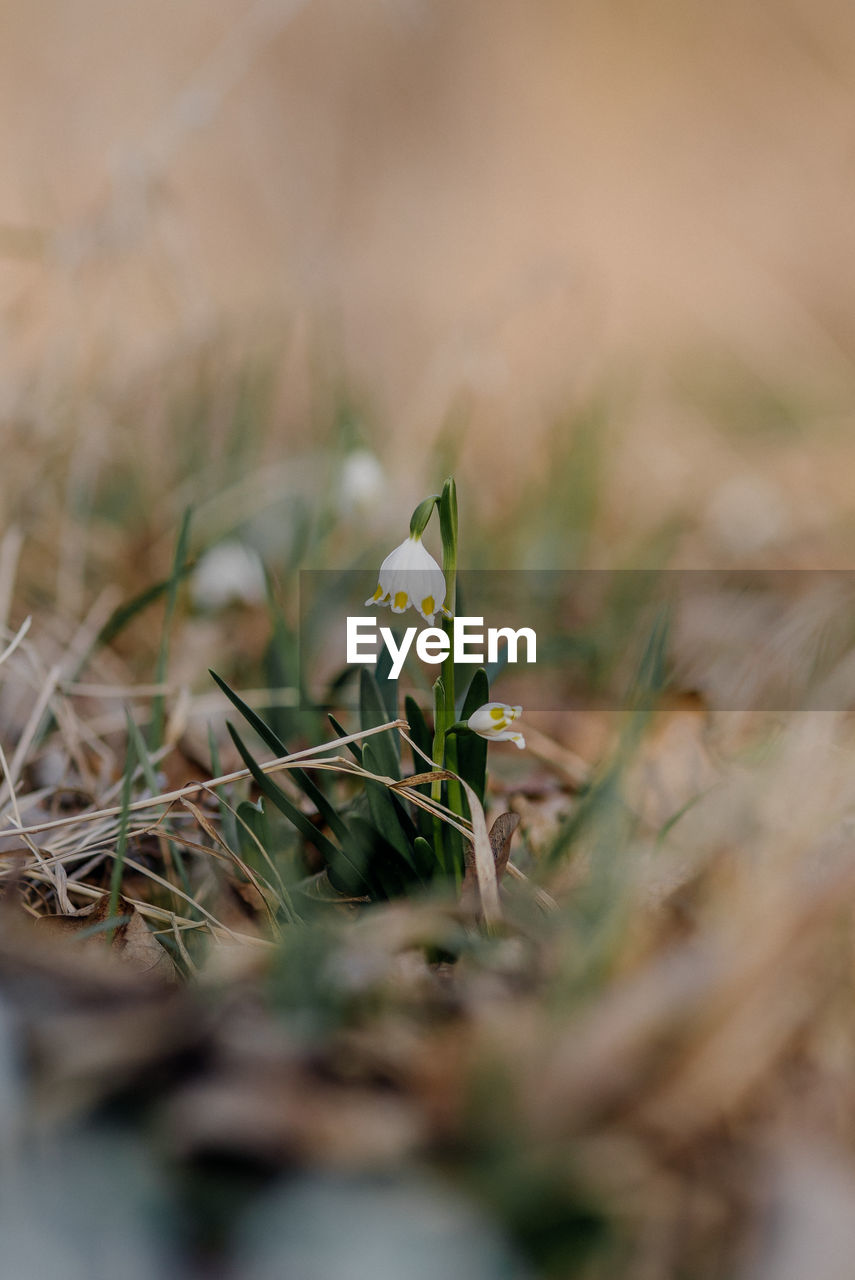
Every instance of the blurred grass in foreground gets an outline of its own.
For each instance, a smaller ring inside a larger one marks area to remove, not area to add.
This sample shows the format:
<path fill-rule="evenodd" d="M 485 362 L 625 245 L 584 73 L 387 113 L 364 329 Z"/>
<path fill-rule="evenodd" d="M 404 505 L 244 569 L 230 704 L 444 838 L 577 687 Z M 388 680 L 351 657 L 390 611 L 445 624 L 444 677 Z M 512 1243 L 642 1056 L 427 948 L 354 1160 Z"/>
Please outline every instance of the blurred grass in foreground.
<path fill-rule="evenodd" d="M 81 434 L 44 456 L 44 486 L 27 486 L 24 436 L 11 446 L 3 482 L 11 516 L 0 555 L 5 647 L 33 619 L 0 666 L 0 737 L 4 758 L 0 956 L 0 1220 L 10 1258 L 30 1257 L 42 1276 L 102 1275 L 119 1255 L 133 1275 L 306 1275 L 544 1277 L 740 1277 L 781 1280 L 825 1250 L 821 1280 L 849 1264 L 855 1147 L 853 1108 L 851 781 L 854 744 L 850 711 L 782 716 L 711 713 L 694 691 L 668 684 L 664 631 L 638 635 L 639 600 L 613 601 L 609 626 L 588 636 L 591 680 L 631 649 L 643 655 L 632 711 L 542 714 L 525 758 L 495 758 L 487 811 L 521 815 L 502 891 L 503 927 L 490 935 L 454 892 L 426 892 L 370 905 L 329 890 L 318 855 L 354 786 L 342 769 L 320 776 L 318 796 L 278 778 L 301 822 L 297 832 L 259 794 L 224 730 L 228 701 L 205 674 L 211 665 L 292 751 L 331 741 L 325 721 L 295 705 L 295 570 L 372 563 L 410 499 L 385 472 L 379 428 L 343 391 L 326 397 L 311 444 L 278 423 L 270 378 L 256 368 L 209 370 L 175 394 L 128 399 L 111 432 Z M 601 567 L 607 547 L 620 563 L 655 569 L 706 543 L 702 518 L 666 509 L 633 538 L 608 489 L 616 455 L 631 447 L 606 397 L 601 406 L 574 406 L 555 433 L 547 484 L 519 485 L 516 502 L 471 516 L 465 534 L 478 566 Z M 195 573 L 208 556 L 234 541 L 251 553 L 229 598 L 205 599 Z M 104 1186 L 121 1168 L 123 1190 L 104 1222 Z M 560 682 L 565 654 L 537 676 Z M 178 536 L 182 510 L 193 507 L 186 547 Z M 133 428 L 145 408 L 151 429 L 142 439 Z"/>

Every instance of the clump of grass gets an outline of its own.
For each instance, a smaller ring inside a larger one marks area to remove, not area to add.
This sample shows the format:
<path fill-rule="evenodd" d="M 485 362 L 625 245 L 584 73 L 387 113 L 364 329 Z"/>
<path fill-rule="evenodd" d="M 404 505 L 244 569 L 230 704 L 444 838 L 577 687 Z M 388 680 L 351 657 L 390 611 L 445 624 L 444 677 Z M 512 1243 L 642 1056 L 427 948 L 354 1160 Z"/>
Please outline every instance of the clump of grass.
<path fill-rule="evenodd" d="M 0 652 L 0 1130 L 4 1138 L 0 1180 L 28 1176 L 35 1146 L 55 1157 L 70 1132 L 92 1168 L 116 1168 L 97 1146 L 104 1130 L 132 1137 L 172 1210 L 156 1229 L 174 1245 L 176 1274 L 244 1268 L 266 1193 L 284 1222 L 290 1194 L 310 1192 L 348 1216 L 325 1213 L 322 1230 L 347 1256 L 356 1226 L 389 1222 L 389 1186 L 415 1190 L 393 1204 L 404 1228 L 437 1202 L 466 1209 L 469 1234 L 442 1236 L 457 1258 L 489 1237 L 493 1270 L 523 1277 L 725 1277 L 754 1264 L 769 1276 L 806 1243 L 815 1256 L 849 1223 L 854 1041 L 851 1029 L 851 725 L 845 713 L 778 717 L 769 733 L 660 699 L 671 675 L 664 618 L 647 638 L 630 711 L 614 718 L 604 759 L 583 759 L 535 731 L 539 773 L 489 782 L 483 741 L 457 737 L 455 760 L 437 730 L 490 696 L 485 674 L 426 709 L 411 697 L 401 710 L 374 676 L 363 677 L 355 730 L 288 704 L 297 684 L 286 619 L 248 610 L 221 619 L 217 637 L 227 678 L 182 692 L 175 673 L 204 632 L 183 606 L 182 585 L 216 521 L 173 534 L 206 434 L 198 423 L 180 491 L 154 507 L 156 586 L 120 575 L 130 604 L 106 597 L 80 620 L 31 596 L 32 620 L 4 630 Z M 178 970 L 178 983 L 162 983 L 122 960 L 121 942 L 139 921 Z M 599 528 L 595 429 L 578 480 L 579 557 Z M 511 808 L 524 818 L 501 885 L 499 849 L 484 845 L 488 815 Z M 636 629 L 635 600 L 616 602 L 617 624 L 596 646 L 591 671 Z M 484 927 L 484 877 L 470 854 L 478 842 L 495 870 L 501 915 Z M 148 1230 L 146 1191 L 126 1180 L 127 1233 Z M 294 1246 L 267 1220 L 265 1243 L 287 1271 Z M 248 615 L 256 628 L 248 657 L 230 629 Z M 707 768 L 701 785 L 681 771 L 693 751 Z M 56 940 L 42 922 L 60 917 L 76 926 Z M 543 525 L 559 523 L 561 477 Z M 43 1213 L 37 1226 L 50 1237 L 55 1215 Z M 0 601 L 16 598 L 5 569 Z M 75 1177 L 63 1191 L 77 1209 Z"/>

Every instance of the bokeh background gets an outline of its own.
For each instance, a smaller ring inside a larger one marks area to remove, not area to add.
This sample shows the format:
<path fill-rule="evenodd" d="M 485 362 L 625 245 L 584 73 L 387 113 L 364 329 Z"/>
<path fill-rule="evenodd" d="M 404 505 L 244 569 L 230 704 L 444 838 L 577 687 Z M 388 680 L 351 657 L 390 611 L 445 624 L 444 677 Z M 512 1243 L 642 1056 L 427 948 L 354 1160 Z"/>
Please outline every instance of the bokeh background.
<path fill-rule="evenodd" d="M 69 429 L 106 465 L 117 441 L 119 406 L 136 395 L 151 411 L 130 415 L 166 465 L 152 392 L 198 386 L 201 355 L 209 384 L 246 356 L 262 357 L 277 391 L 265 424 L 273 459 L 320 441 L 344 387 L 390 477 L 385 500 L 396 517 L 419 496 L 454 439 L 459 477 L 482 513 L 514 513 L 528 477 L 535 497 L 580 416 L 599 411 L 605 525 L 592 560 L 608 563 L 616 547 L 673 514 L 700 535 L 686 543 L 683 562 L 844 562 L 853 533 L 848 501 L 855 330 L 853 224 L 855 192 L 855 14 L 839 0 L 705 5 L 688 0 L 466 0 L 258 0 L 153 0 L 143 8 L 93 0 L 4 5 L 0 46 L 0 355 L 5 433 L 24 422 L 34 470 Z M 544 567 L 575 560 L 572 550 L 544 546 Z"/>

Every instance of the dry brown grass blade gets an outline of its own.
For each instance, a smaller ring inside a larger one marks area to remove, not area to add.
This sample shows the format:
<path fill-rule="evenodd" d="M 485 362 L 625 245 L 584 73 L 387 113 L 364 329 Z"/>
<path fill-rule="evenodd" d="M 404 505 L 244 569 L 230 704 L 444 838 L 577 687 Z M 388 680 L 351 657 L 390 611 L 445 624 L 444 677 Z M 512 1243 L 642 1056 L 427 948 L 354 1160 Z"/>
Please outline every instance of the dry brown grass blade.
<path fill-rule="evenodd" d="M 435 769 L 425 772 L 409 776 L 393 784 L 392 789 L 401 789 L 405 787 L 413 787 L 428 784 L 434 781 L 452 780 L 457 776 L 446 769 Z"/>
<path fill-rule="evenodd" d="M 512 838 L 520 820 L 517 814 L 508 812 L 498 815 L 489 831 L 489 839 L 497 883 L 500 882 L 508 866 Z M 480 883 L 477 869 L 474 846 L 470 845 L 466 851 L 466 870 L 461 890 L 461 897 L 464 903 L 476 904 L 480 902 Z"/>
<path fill-rule="evenodd" d="M 28 633 L 32 620 L 31 616 L 28 616 L 21 625 L 0 655 L 0 664 L 6 661 L 16 650 Z"/>
<path fill-rule="evenodd" d="M 479 799 L 473 788 L 461 778 L 460 782 L 466 795 L 471 814 L 473 853 L 484 920 L 488 928 L 493 928 L 501 922 L 502 913 L 499 895 L 497 872 L 489 837 L 483 808 Z"/>
<path fill-rule="evenodd" d="M 7 625 L 12 601 L 20 556 L 24 542 L 23 533 L 17 525 L 13 525 L 6 532 L 0 542 L 0 628 Z M 30 620 L 28 617 L 23 627 L 24 635 L 29 626 Z"/>
<path fill-rule="evenodd" d="M 259 766 L 265 774 L 295 767 L 305 767 L 310 764 L 341 767 L 341 762 L 336 760 L 313 762 L 312 757 L 331 749 L 364 739 L 378 733 L 402 727 L 407 723 L 401 720 L 394 720 L 385 724 L 344 736 L 330 742 L 276 759 Z M 173 805 L 198 792 L 200 786 L 212 789 L 251 777 L 249 769 L 241 769 L 201 783 L 195 782 L 167 793 L 163 793 L 132 802 L 127 812 L 134 813 L 157 807 Z M 59 828 L 65 828 L 100 819 L 120 817 L 122 810 L 121 805 L 77 814 L 25 827 L 15 827 L 11 829 L 17 835 L 32 835 Z"/>

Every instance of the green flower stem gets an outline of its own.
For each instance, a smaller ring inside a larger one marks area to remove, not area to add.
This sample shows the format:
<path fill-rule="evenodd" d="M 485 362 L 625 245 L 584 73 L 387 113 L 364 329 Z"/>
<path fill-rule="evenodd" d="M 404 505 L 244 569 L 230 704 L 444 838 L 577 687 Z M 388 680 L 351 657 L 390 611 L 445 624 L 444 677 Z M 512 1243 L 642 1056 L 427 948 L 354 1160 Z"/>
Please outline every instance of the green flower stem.
<path fill-rule="evenodd" d="M 421 538 L 435 506 L 440 503 L 440 495 L 432 495 L 421 503 L 413 512 L 410 523 L 410 537 Z"/>
<path fill-rule="evenodd" d="M 457 769 L 457 742 L 449 738 L 449 731 L 455 722 L 455 674 L 453 652 L 453 620 L 444 617 L 443 629 L 449 640 L 449 652 L 443 663 L 441 679 L 436 690 L 436 716 L 437 732 L 434 745 L 434 760 L 454 773 Z M 443 548 L 443 571 L 446 582 L 445 607 L 453 614 L 456 604 L 456 579 L 458 559 L 458 515 L 456 486 L 452 477 L 445 482 L 438 504 Z M 457 780 L 448 782 L 448 805 L 458 817 L 465 817 L 463 794 L 460 784 Z M 463 870 L 460 859 L 454 858 L 454 877 L 460 882 Z"/>
<path fill-rule="evenodd" d="M 436 768 L 440 769 L 444 767 L 444 754 L 445 732 L 444 722 L 445 710 L 445 699 L 442 675 L 435 682 L 433 691 L 434 697 L 434 732 L 432 756 Z M 438 816 L 433 817 L 433 831 L 435 855 L 443 872 L 447 872 L 444 844 L 444 824 Z M 437 802 L 442 802 L 442 782 L 437 780 L 431 783 L 431 799 Z"/>
<path fill-rule="evenodd" d="M 458 767 L 456 735 L 450 733 L 455 717 L 454 661 L 451 652 L 443 664 L 444 709 L 443 724 L 443 742 L 445 766 L 449 771 L 456 773 Z M 463 793 L 460 782 L 455 779 L 447 783 L 448 804 L 451 810 L 461 818 L 465 817 Z M 460 882 L 464 870 L 459 858 L 454 858 L 455 879 Z M 452 624 L 449 620 L 445 620 L 442 627 L 446 633 L 450 635 Z"/>
<path fill-rule="evenodd" d="M 443 552 L 443 572 L 446 584 L 445 609 L 453 614 L 456 598 L 456 578 L 458 558 L 458 513 L 455 481 L 450 477 L 445 483 L 441 494 L 425 499 L 413 513 L 410 526 L 410 537 L 421 538 L 435 505 L 439 511 Z M 457 772 L 457 744 L 448 734 L 455 722 L 455 684 L 452 619 L 443 617 L 443 630 L 449 638 L 449 650 L 440 675 L 434 686 L 434 733 L 432 757 L 437 768 Z M 444 828 L 441 819 L 435 817 L 433 823 L 434 851 L 443 873 L 449 871 Z M 459 781 L 450 781 L 447 788 L 448 805 L 457 816 L 465 818 L 463 793 Z M 449 848 L 455 850 L 451 861 L 456 881 L 460 883 L 464 871 L 458 840 L 450 842 Z M 438 802 L 442 800 L 442 782 L 436 781 L 431 784 L 431 798 Z"/>
<path fill-rule="evenodd" d="M 454 779 L 448 781 L 448 803 L 453 812 L 462 818 L 466 818 L 468 814 L 464 809 L 463 791 L 459 781 Z M 458 768 L 457 747 L 457 741 L 455 737 L 446 735 L 445 750 L 446 768 L 453 773 L 457 773 Z M 454 863 L 455 880 L 460 885 L 464 871 L 463 851 L 460 837 L 456 832 L 451 832 L 458 847 Z"/>
<path fill-rule="evenodd" d="M 456 536 L 449 543 L 446 534 L 447 515 L 443 514 L 444 508 L 449 506 L 448 488 L 452 481 L 446 483 L 442 494 L 434 494 L 423 500 L 412 513 L 410 524 L 410 537 L 420 540 L 435 508 L 439 508 L 442 531 L 444 564 L 456 563 Z M 444 682 L 447 672 L 444 668 L 434 687 L 434 736 L 432 748 L 432 758 L 437 768 L 443 768 L 445 759 L 445 735 L 448 721 L 448 697 Z M 447 871 L 443 824 L 440 818 L 434 816 L 433 823 L 434 852 L 443 872 Z M 431 784 L 431 798 L 438 802 L 442 800 L 442 782 L 436 781 Z M 451 671 L 451 705 L 454 706 L 453 665 Z M 446 599 L 449 598 L 448 576 L 446 571 Z M 453 599 L 453 578 L 452 574 L 451 597 Z M 454 523 L 456 529 L 456 509 Z"/>

